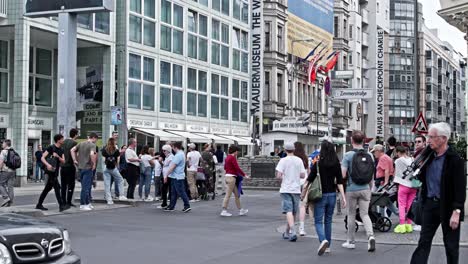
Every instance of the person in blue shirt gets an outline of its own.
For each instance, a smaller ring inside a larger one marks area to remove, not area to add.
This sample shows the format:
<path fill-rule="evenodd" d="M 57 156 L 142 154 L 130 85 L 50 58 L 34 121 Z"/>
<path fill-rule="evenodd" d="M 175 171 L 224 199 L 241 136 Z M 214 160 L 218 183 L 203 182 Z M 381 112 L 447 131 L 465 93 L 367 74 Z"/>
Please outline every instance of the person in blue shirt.
<path fill-rule="evenodd" d="M 185 155 L 182 149 L 182 144 L 179 142 L 175 142 L 173 145 L 173 150 L 176 152 L 172 160 L 167 174 L 168 174 L 171 179 L 171 194 L 170 205 L 164 211 L 174 211 L 178 197 L 181 197 L 184 203 L 184 208 L 182 211 L 186 213 L 191 210 L 185 184 Z M 167 178 L 164 178 L 164 183 L 167 183 Z"/>

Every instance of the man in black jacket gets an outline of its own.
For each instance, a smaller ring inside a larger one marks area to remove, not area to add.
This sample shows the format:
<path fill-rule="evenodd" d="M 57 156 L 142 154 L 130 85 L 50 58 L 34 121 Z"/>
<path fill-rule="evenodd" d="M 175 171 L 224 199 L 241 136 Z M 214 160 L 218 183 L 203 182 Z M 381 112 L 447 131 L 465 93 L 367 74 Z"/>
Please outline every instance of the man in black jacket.
<path fill-rule="evenodd" d="M 460 222 L 464 220 L 464 205 L 466 197 L 466 175 L 464 175 L 464 162 L 455 151 L 448 146 L 448 142 L 451 132 L 450 126 L 446 123 L 437 123 L 430 126 L 429 133 L 427 137 L 429 146 L 435 152 L 425 167 L 421 170 L 420 179 L 423 184 L 421 190 L 421 196 L 423 200 L 423 205 L 422 228 L 419 241 L 418 246 L 412 256 L 411 264 L 423 264 L 427 263 L 431 248 L 432 240 L 439 226 L 442 225 L 443 237 L 446 252 L 447 264 L 457 264 L 459 257 Z"/>

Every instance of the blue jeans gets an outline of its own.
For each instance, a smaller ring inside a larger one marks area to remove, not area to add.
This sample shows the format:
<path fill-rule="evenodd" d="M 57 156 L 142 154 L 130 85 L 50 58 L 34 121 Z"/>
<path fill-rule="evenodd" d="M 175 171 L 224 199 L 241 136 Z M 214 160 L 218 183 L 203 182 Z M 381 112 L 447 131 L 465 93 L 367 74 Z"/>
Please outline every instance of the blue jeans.
<path fill-rule="evenodd" d="M 181 197 L 184 203 L 184 208 L 189 208 L 190 206 L 188 197 L 186 191 L 185 180 L 186 179 L 182 180 L 171 179 L 171 196 L 169 208 L 174 210 L 178 197 Z"/>
<path fill-rule="evenodd" d="M 334 210 L 336 203 L 336 193 L 335 192 L 331 193 L 323 193 L 321 199 L 314 203 L 314 210 L 315 228 L 320 242 L 327 240 L 331 244 L 332 225 L 332 221 Z"/>
<path fill-rule="evenodd" d="M 143 190 L 143 185 L 145 186 L 144 193 L 145 191 L 145 195 L 144 198 L 148 198 L 148 197 L 150 193 L 151 183 L 152 169 L 149 165 L 149 167 L 145 167 L 143 173 L 140 173 L 139 185 L 138 189 L 139 197 L 142 198 L 143 198 L 142 194 Z"/>
<path fill-rule="evenodd" d="M 116 190 L 117 190 L 123 189 L 123 178 L 117 168 L 111 169 L 107 169 L 107 168 L 103 170 L 104 181 L 105 193 L 105 197 L 106 201 L 112 201 L 111 186 L 111 179 L 115 179 L 115 186 Z"/>
<path fill-rule="evenodd" d="M 35 175 L 36 181 L 43 180 L 44 176 L 44 172 L 41 167 L 43 165 L 40 163 L 36 163 L 36 168 L 35 173 L 36 171 Z M 40 172 L 40 176 L 39 178 L 39 174 Z"/>
<path fill-rule="evenodd" d="M 87 205 L 91 203 L 91 191 L 93 179 L 93 170 L 87 169 L 89 170 L 80 170 L 81 186 L 80 205 Z"/>

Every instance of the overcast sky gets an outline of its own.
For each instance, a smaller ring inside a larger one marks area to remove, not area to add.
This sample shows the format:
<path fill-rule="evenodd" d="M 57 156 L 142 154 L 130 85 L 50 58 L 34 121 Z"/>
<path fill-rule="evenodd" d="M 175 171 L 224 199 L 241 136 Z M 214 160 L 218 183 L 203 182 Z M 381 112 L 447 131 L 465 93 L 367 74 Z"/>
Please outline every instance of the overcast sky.
<path fill-rule="evenodd" d="M 464 39 L 465 34 L 460 31 L 456 28 L 450 25 L 436 13 L 441 9 L 440 5 L 439 0 L 418 0 L 423 6 L 423 15 L 425 19 L 425 24 L 430 28 L 439 28 L 439 37 L 442 41 L 446 41 L 451 43 L 454 48 L 458 51 L 467 56 L 467 43 Z"/>

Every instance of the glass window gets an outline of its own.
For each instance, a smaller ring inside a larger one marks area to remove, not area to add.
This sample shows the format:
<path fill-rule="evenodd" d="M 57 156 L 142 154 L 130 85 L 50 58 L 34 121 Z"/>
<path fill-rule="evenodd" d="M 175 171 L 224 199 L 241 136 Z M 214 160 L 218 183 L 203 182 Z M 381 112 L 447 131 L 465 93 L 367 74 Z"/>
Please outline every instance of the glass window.
<path fill-rule="evenodd" d="M 208 6 L 208 0 L 199 0 L 198 2 L 205 6 Z"/>
<path fill-rule="evenodd" d="M 171 24 L 171 4 L 169 1 L 165 0 L 161 0 L 161 20 L 166 23 Z"/>
<path fill-rule="evenodd" d="M 229 116 L 228 117 L 229 112 L 228 114 L 229 108 L 229 104 L 228 99 L 221 99 L 221 119 L 228 120 Z"/>
<path fill-rule="evenodd" d="M 34 103 L 34 77 L 31 77 L 30 75 L 29 79 L 28 90 L 28 94 L 29 96 L 28 101 L 29 105 L 33 105 Z"/>
<path fill-rule="evenodd" d="M 52 74 L 52 52 L 53 51 L 36 48 L 36 73 L 39 74 L 51 76 Z"/>
<path fill-rule="evenodd" d="M 196 100 L 197 95 L 194 93 L 187 93 L 187 115 L 192 115 L 192 116 L 196 115 Z"/>
<path fill-rule="evenodd" d="M 144 15 L 153 18 L 155 18 L 155 0 L 144 0 Z"/>
<path fill-rule="evenodd" d="M 219 65 L 220 63 L 220 45 L 215 43 L 212 43 L 212 48 L 211 55 L 212 55 L 211 59 L 211 63 L 214 64 Z"/>
<path fill-rule="evenodd" d="M 170 112 L 171 102 L 171 90 L 167 88 L 161 88 L 160 97 L 160 111 L 163 112 Z"/>
<path fill-rule="evenodd" d="M 150 58 L 144 57 L 143 64 L 143 78 L 144 80 L 154 82 L 154 59 Z"/>
<path fill-rule="evenodd" d="M 179 27 L 179 28 L 183 28 L 183 8 L 181 6 L 174 4 L 174 18 L 173 25 Z"/>
<path fill-rule="evenodd" d="M 171 51 L 171 30 L 169 27 L 161 25 L 161 49 L 168 51 Z"/>
<path fill-rule="evenodd" d="M 242 22 L 246 23 L 247 25 L 249 22 L 249 7 L 247 3 L 243 3 L 242 10 L 241 9 Z"/>
<path fill-rule="evenodd" d="M 52 105 L 52 80 L 48 79 L 38 78 L 36 78 L 35 83 L 35 105 L 40 106 L 44 106 L 51 107 Z"/>
<path fill-rule="evenodd" d="M 221 7 L 222 13 L 229 16 L 229 0 L 220 0 L 222 1 L 222 5 Z"/>
<path fill-rule="evenodd" d="M 216 97 L 211 97 L 211 118 L 219 118 L 219 105 L 220 99 Z"/>
<path fill-rule="evenodd" d="M 248 83 L 243 81 L 241 84 L 241 99 L 246 100 L 248 99 Z"/>
<path fill-rule="evenodd" d="M 110 13 L 108 12 L 97 12 L 99 13 L 95 13 L 95 31 L 101 33 L 105 34 L 109 34 L 110 32 Z"/>
<path fill-rule="evenodd" d="M 236 0 L 231 1 L 233 2 L 233 17 L 239 20 L 240 20 L 240 1 Z"/>
<path fill-rule="evenodd" d="M 138 17 L 133 15 L 130 15 L 129 22 L 129 28 L 130 26 L 129 35 L 129 39 L 134 42 L 141 43 L 141 29 L 142 23 L 141 18 Z"/>
<path fill-rule="evenodd" d="M 0 72 L 0 102 L 7 102 L 8 100 L 8 74 L 4 72 Z M 31 90 L 29 98 L 31 99 Z M 29 87 L 33 87 L 31 83 Z M 31 102 L 30 104 L 32 104 Z"/>
<path fill-rule="evenodd" d="M 29 72 L 32 73 L 34 72 L 34 48 L 32 47 L 30 47 L 29 66 Z"/>
<path fill-rule="evenodd" d="M 220 1 L 222 0 L 212 0 L 212 8 L 215 10 L 219 11 L 221 10 L 220 6 L 221 8 L 221 3 Z"/>
<path fill-rule="evenodd" d="M 229 81 L 228 77 L 222 76 L 221 77 L 221 95 L 226 96 L 230 95 L 228 93 L 229 87 L 228 83 Z"/>
<path fill-rule="evenodd" d="M 219 75 L 215 74 L 212 74 L 211 77 L 211 90 L 212 94 L 219 94 Z"/>
<path fill-rule="evenodd" d="M 202 15 L 200 15 L 199 18 L 199 34 L 203 36 L 208 36 L 208 24 L 207 17 Z"/>
<path fill-rule="evenodd" d="M 197 13 L 195 11 L 189 10 L 188 13 L 188 31 L 196 33 L 197 31 Z"/>
<path fill-rule="evenodd" d="M 243 102 L 241 104 L 241 122 L 247 122 L 248 112 L 248 107 L 247 103 Z"/>
<path fill-rule="evenodd" d="M 161 61 L 160 64 L 160 83 L 162 84 L 171 85 L 171 79 L 170 81 L 171 73 L 171 64 L 163 61 Z"/>
<path fill-rule="evenodd" d="M 242 57 L 242 65 L 241 63 L 242 69 L 241 67 L 242 72 L 248 73 L 248 53 L 244 52 L 241 53 Z"/>
<path fill-rule="evenodd" d="M 244 31 L 242 31 L 241 42 L 241 48 L 245 50 L 248 50 L 248 33 Z"/>
<path fill-rule="evenodd" d="M 155 100 L 154 99 L 154 95 L 155 91 L 154 86 L 150 85 L 143 85 L 143 110 L 149 110 L 154 111 L 154 104 Z"/>
<path fill-rule="evenodd" d="M 222 31 L 221 29 L 222 37 L 222 42 L 226 44 L 229 44 L 229 26 L 225 24 L 222 24 Z"/>
<path fill-rule="evenodd" d="M 182 91 L 178 90 L 173 90 L 172 93 L 172 113 L 181 114 L 182 112 Z"/>
<path fill-rule="evenodd" d="M 137 13 L 141 13 L 141 0 L 130 0 L 130 10 Z"/>
<path fill-rule="evenodd" d="M 207 61 L 207 48 L 208 50 L 207 43 L 208 41 L 205 39 L 199 38 L 199 48 L 198 59 L 203 61 Z"/>
<path fill-rule="evenodd" d="M 189 34 L 188 39 L 188 56 L 192 58 L 197 58 L 197 37 L 193 35 Z"/>
<path fill-rule="evenodd" d="M 187 84 L 188 89 L 197 90 L 197 73 L 195 69 L 189 68 L 188 69 L 188 73 L 187 80 L 188 86 Z"/>
<path fill-rule="evenodd" d="M 182 66 L 180 65 L 173 64 L 173 81 L 172 85 L 178 87 L 182 87 L 182 83 L 183 73 Z"/>
<path fill-rule="evenodd" d="M 175 30 L 173 32 L 174 43 L 173 44 L 173 52 L 177 54 L 183 54 L 183 31 Z"/>
<path fill-rule="evenodd" d="M 77 23 L 79 27 L 84 28 L 89 30 L 93 30 L 93 14 L 91 13 L 82 13 L 84 14 L 79 14 L 77 17 Z"/>
<path fill-rule="evenodd" d="M 129 83 L 128 106 L 130 108 L 141 109 L 141 84 L 139 83 L 130 81 Z"/>
<path fill-rule="evenodd" d="M 154 47 L 155 45 L 155 23 L 147 20 L 144 20 L 144 43 L 145 45 Z"/>
<path fill-rule="evenodd" d="M 138 55 L 133 54 L 129 54 L 129 77 L 132 78 L 137 79 L 141 79 L 141 57 Z"/>
<path fill-rule="evenodd" d="M 235 98 L 240 98 L 239 95 L 239 80 L 233 79 L 232 80 L 232 96 Z"/>
<path fill-rule="evenodd" d="M 235 70 L 240 70 L 240 51 L 236 50 L 233 50 L 233 57 L 232 68 Z"/>
<path fill-rule="evenodd" d="M 206 117 L 207 115 L 207 96 L 205 95 L 199 94 L 198 97 L 198 116 L 202 117 Z"/>
<path fill-rule="evenodd" d="M 233 47 L 239 49 L 240 47 L 241 39 L 240 30 L 235 28 L 233 28 L 232 31 Z"/>
<path fill-rule="evenodd" d="M 208 91 L 207 90 L 207 73 L 203 71 L 199 71 L 198 74 L 198 90 L 204 92 Z"/>
<path fill-rule="evenodd" d="M 232 101 L 232 121 L 239 121 L 239 102 L 237 101 Z"/>
<path fill-rule="evenodd" d="M 221 48 L 221 65 L 225 67 L 229 67 L 229 47 L 222 45 Z"/>
<path fill-rule="evenodd" d="M 220 22 L 217 20 L 213 19 L 212 22 L 212 39 L 216 40 L 220 40 Z"/>

